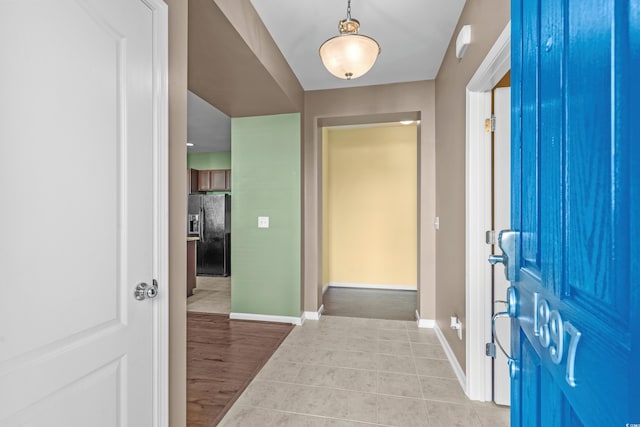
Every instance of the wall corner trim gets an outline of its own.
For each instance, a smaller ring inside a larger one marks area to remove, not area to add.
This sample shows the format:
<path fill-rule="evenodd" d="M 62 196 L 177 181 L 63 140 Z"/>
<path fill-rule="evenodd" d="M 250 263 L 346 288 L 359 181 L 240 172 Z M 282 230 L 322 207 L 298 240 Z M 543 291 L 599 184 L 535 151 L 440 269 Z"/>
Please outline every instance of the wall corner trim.
<path fill-rule="evenodd" d="M 302 318 L 304 323 L 304 320 L 311 320 L 318 321 L 322 315 L 324 311 L 324 305 L 321 305 L 317 312 L 311 311 L 307 311 L 303 312 Z"/>
<path fill-rule="evenodd" d="M 452 367 L 461 387 L 465 394 L 467 394 L 466 380 L 466 376 L 462 368 L 454 354 L 452 350 L 437 323 L 435 323 L 434 328 L 435 333 L 439 340 Z"/>
<path fill-rule="evenodd" d="M 231 320 L 243 320 L 258 321 L 267 322 L 288 323 L 299 326 L 303 324 L 304 320 L 304 315 L 300 317 L 288 316 L 269 315 L 263 314 L 241 313 L 233 313 L 233 312 L 228 315 Z"/>
<path fill-rule="evenodd" d="M 418 310 L 417 309 L 415 313 L 416 315 L 416 320 L 418 328 L 420 328 L 433 329 L 436 325 L 436 323 L 434 319 L 428 319 L 420 318 L 420 315 Z"/>

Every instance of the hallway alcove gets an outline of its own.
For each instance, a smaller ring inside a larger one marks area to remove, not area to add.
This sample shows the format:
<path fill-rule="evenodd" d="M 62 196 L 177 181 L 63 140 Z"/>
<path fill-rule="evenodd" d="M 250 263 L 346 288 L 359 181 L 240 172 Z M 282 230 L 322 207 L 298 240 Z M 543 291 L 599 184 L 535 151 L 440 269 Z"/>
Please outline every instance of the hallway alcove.
<path fill-rule="evenodd" d="M 395 320 L 415 320 L 417 303 L 417 148 L 419 121 L 409 120 L 405 122 L 376 123 L 367 125 L 333 126 L 322 128 L 322 213 L 323 217 L 322 250 L 323 315 L 372 318 Z"/>

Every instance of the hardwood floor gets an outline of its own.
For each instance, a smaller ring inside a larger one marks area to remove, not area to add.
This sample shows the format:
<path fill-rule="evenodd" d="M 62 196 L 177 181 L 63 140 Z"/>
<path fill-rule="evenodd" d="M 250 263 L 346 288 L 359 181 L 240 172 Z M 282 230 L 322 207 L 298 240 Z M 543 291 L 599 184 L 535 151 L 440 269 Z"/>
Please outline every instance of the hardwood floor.
<path fill-rule="evenodd" d="M 374 289 L 344 288 L 330 287 L 323 295 L 324 315 L 393 320 L 415 320 L 415 314 L 417 306 L 417 291 Z"/>
<path fill-rule="evenodd" d="M 229 408 L 294 327 L 288 324 L 229 320 L 227 315 L 203 313 L 187 313 L 187 427 L 209 427 L 217 425 Z"/>

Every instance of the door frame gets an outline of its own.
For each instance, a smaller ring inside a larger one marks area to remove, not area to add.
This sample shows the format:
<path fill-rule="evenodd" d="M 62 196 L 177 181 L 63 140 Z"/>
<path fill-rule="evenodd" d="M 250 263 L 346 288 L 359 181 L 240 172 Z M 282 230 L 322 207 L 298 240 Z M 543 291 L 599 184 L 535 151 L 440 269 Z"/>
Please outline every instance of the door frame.
<path fill-rule="evenodd" d="M 485 131 L 485 119 L 491 116 L 491 91 L 510 68 L 511 58 L 511 22 L 509 21 L 466 87 L 466 167 L 465 224 L 466 228 L 465 245 L 465 272 L 467 332 L 466 337 L 466 393 L 471 400 L 492 401 L 492 368 L 491 359 L 484 354 L 485 343 L 491 342 L 492 290 L 491 272 L 487 259 L 491 252 L 491 246 L 484 244 L 485 231 L 491 229 L 491 134 Z M 479 245 L 474 242 L 483 242 Z"/>
<path fill-rule="evenodd" d="M 169 159 L 168 150 L 169 128 L 168 69 L 169 47 L 168 6 L 164 0 L 141 0 L 153 13 L 153 74 L 152 78 L 153 102 L 153 200 L 154 210 L 152 214 L 153 222 L 153 262 L 153 275 L 158 282 L 160 292 L 153 302 L 153 324 L 152 375 L 153 427 L 169 427 L 169 255 Z"/>

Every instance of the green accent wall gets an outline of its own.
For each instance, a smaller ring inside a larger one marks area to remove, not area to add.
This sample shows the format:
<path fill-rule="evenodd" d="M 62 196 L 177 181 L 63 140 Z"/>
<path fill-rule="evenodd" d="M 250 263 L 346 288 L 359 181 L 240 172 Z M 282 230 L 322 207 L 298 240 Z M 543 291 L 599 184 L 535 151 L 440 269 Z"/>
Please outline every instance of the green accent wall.
<path fill-rule="evenodd" d="M 192 168 L 200 170 L 219 169 L 231 169 L 231 151 L 227 151 L 223 152 L 215 152 L 193 153 L 187 153 L 187 168 Z"/>
<path fill-rule="evenodd" d="M 259 117 L 233 118 L 231 123 L 232 161 L 231 165 L 233 189 L 232 201 L 231 270 L 231 312 L 242 313 L 299 317 L 301 313 L 301 156 L 300 148 L 301 134 L 300 113 Z M 258 229 L 258 216 L 269 216 L 270 229 Z"/>

